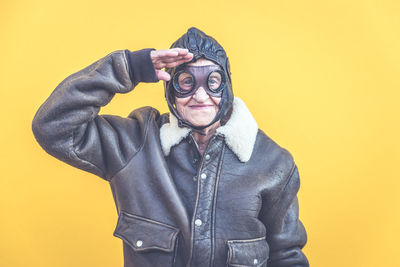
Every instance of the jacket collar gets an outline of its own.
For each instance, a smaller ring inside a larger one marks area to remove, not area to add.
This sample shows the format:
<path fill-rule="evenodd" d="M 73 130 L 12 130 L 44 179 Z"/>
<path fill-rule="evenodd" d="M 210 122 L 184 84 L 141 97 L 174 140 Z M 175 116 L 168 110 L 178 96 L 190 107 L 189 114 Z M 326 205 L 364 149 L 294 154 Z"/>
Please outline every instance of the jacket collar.
<path fill-rule="evenodd" d="M 226 144 L 238 158 L 242 162 L 246 162 L 250 159 L 254 146 L 258 130 L 258 126 L 255 120 L 245 104 L 240 98 L 235 97 L 233 103 L 233 108 L 231 116 L 227 123 L 216 130 L 216 134 L 224 136 Z M 191 129 L 184 127 L 183 128 L 179 127 L 177 119 L 174 115 L 170 114 L 170 122 L 163 125 L 160 130 L 160 137 L 162 149 L 165 156 L 168 156 L 172 147 L 180 143 L 191 131 Z"/>

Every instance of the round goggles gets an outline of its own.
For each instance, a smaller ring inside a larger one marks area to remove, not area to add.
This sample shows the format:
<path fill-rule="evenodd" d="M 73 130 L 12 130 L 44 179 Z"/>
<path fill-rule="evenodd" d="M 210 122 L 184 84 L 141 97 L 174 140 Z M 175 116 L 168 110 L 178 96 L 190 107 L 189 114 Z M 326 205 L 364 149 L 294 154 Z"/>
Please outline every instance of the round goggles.
<path fill-rule="evenodd" d="M 196 92 L 199 87 L 203 87 L 207 93 L 211 96 L 217 97 L 221 97 L 223 89 L 224 89 L 226 80 L 224 72 L 220 69 L 218 65 L 209 65 L 205 66 L 185 66 L 185 68 L 175 73 L 173 77 L 173 85 L 175 92 L 175 96 L 179 98 L 187 97 L 192 95 Z"/>

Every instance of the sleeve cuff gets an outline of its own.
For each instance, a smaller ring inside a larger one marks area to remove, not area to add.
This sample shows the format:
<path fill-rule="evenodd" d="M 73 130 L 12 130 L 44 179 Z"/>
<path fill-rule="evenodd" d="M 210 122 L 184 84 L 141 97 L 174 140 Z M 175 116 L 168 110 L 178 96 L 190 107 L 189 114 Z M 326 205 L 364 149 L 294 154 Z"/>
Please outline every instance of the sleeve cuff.
<path fill-rule="evenodd" d="M 157 82 L 159 81 L 156 74 L 154 66 L 151 60 L 150 53 L 153 49 L 144 49 L 136 51 L 125 50 L 126 58 L 127 58 L 130 77 L 135 87 L 139 82 Z"/>

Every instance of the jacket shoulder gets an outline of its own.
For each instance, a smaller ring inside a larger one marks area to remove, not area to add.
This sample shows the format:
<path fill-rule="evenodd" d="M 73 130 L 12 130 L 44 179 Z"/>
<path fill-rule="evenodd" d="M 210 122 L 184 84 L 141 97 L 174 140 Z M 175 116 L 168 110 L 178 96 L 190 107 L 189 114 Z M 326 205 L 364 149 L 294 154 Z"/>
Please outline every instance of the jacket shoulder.
<path fill-rule="evenodd" d="M 160 115 L 160 112 L 156 109 L 152 107 L 148 106 L 146 106 L 134 110 L 129 114 L 128 119 L 136 121 L 140 124 L 142 124 L 142 129 L 144 129 L 149 128 L 146 130 L 159 130 L 162 126 L 164 124 L 169 122 L 169 113 L 165 113 Z M 155 129 L 150 129 L 150 128 L 154 128 Z"/>
<path fill-rule="evenodd" d="M 115 115 L 101 115 L 96 118 L 95 119 L 101 132 L 112 131 L 118 133 L 118 137 L 124 137 L 130 139 L 135 139 L 135 143 L 141 144 L 147 133 L 149 127 L 153 120 L 157 120 L 159 116 L 159 111 L 151 107 L 142 107 L 132 111 L 127 117 L 123 117 Z M 103 124 L 98 122 L 103 121 Z M 110 136 L 107 133 L 106 136 Z"/>
<path fill-rule="evenodd" d="M 263 159 L 265 168 L 272 168 L 276 171 L 278 171 L 282 174 L 282 178 L 289 178 L 295 167 L 294 159 L 291 153 L 285 148 L 281 146 L 271 138 L 263 131 L 259 128 L 257 135 L 253 153 L 254 159 Z"/>
<path fill-rule="evenodd" d="M 293 163 L 294 160 L 292 154 L 285 148 L 280 145 L 270 137 L 262 130 L 258 129 L 257 137 L 256 141 L 256 145 L 263 147 L 268 152 L 280 157 L 281 161 L 282 160 L 288 161 Z"/>
<path fill-rule="evenodd" d="M 139 121 L 140 122 L 149 122 L 147 121 L 153 119 L 157 120 L 159 118 L 160 114 L 158 110 L 154 108 L 149 106 L 144 106 L 146 107 L 143 107 L 133 110 L 128 116 L 129 119 L 135 119 Z"/>

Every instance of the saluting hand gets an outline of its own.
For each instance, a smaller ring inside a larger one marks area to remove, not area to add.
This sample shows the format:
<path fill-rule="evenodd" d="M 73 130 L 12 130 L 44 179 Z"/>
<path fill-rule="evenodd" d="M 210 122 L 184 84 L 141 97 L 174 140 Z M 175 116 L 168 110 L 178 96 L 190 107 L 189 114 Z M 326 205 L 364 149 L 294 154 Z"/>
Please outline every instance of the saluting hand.
<path fill-rule="evenodd" d="M 193 59 L 193 54 L 187 51 L 189 49 L 177 48 L 161 50 L 154 50 L 150 52 L 151 59 L 155 68 L 157 77 L 160 80 L 168 81 L 171 79 L 170 74 L 160 69 L 167 67 L 168 68 L 172 68 L 189 61 Z"/>

